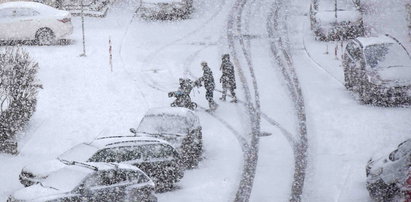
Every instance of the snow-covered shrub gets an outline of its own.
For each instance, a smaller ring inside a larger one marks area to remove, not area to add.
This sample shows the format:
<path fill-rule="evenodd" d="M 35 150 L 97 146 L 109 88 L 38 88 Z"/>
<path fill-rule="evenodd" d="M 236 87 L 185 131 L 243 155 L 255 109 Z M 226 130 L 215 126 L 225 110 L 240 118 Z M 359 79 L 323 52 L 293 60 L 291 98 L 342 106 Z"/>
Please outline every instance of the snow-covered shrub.
<path fill-rule="evenodd" d="M 27 52 L 19 48 L 8 48 L 0 52 L 0 152 L 16 153 L 15 135 L 22 130 L 25 125 L 30 119 L 36 108 L 38 89 L 42 87 L 36 77 L 38 70 L 38 64 L 32 60 Z"/>

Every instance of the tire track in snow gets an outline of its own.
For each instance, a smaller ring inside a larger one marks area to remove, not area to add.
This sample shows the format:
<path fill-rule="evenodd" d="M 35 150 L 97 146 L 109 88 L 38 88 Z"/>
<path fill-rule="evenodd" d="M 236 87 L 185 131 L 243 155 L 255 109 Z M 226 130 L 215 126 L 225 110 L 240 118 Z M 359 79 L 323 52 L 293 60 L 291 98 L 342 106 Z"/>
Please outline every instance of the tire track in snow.
<path fill-rule="evenodd" d="M 232 8 L 227 21 L 227 35 L 228 45 L 236 68 L 245 94 L 246 102 L 246 108 L 249 116 L 251 127 L 251 140 L 250 146 L 245 155 L 244 164 L 240 184 L 235 197 L 235 201 L 249 201 L 254 181 L 257 166 L 258 156 L 258 149 L 259 141 L 258 137 L 260 133 L 260 120 L 261 118 L 257 84 L 254 73 L 250 57 L 245 47 L 244 40 L 241 34 L 242 30 L 241 24 L 242 22 L 242 14 L 247 1 L 248 0 L 236 0 Z M 254 101 L 255 99 L 256 106 L 254 106 L 251 95 L 251 92 L 246 79 L 244 71 L 241 64 L 236 50 L 234 36 L 234 26 L 236 26 L 239 35 L 239 39 L 243 54 L 246 60 L 252 79 L 255 96 Z"/>
<path fill-rule="evenodd" d="M 125 71 L 128 78 L 136 83 L 136 87 L 137 87 L 140 94 L 143 99 L 144 102 L 147 108 L 148 107 L 150 106 L 148 102 L 147 101 L 146 95 L 144 94 L 142 90 L 139 82 L 134 78 L 130 72 L 127 67 L 127 65 L 124 61 L 123 57 L 123 53 L 122 49 L 125 43 L 125 40 L 127 35 L 129 31 L 129 29 L 135 18 L 137 14 L 138 10 L 140 10 L 142 5 L 142 4 L 141 0 L 140 1 L 139 5 L 135 10 L 135 11 L 130 19 L 129 23 L 127 25 L 123 35 L 121 39 L 121 41 L 118 54 L 122 65 L 121 66 L 124 71 Z"/>
<path fill-rule="evenodd" d="M 143 62 L 143 66 L 148 66 L 147 64 L 154 60 L 158 54 L 159 54 L 168 48 L 178 43 L 179 42 L 183 41 L 189 37 L 194 35 L 204 29 L 205 25 L 206 26 L 214 20 L 222 11 L 227 0 L 222 0 L 220 6 L 219 4 L 218 10 L 211 15 L 205 22 L 201 23 L 198 27 L 179 38 L 175 40 L 170 42 L 154 51 L 145 58 Z M 146 77 L 142 77 L 142 79 L 148 86 L 157 90 L 162 90 L 156 84 L 156 83 L 152 77 L 148 74 L 147 73 Z M 149 81 L 145 80 L 148 78 Z"/>
<path fill-rule="evenodd" d="M 304 101 L 302 92 L 298 78 L 293 65 L 292 58 L 289 54 L 287 45 L 288 44 L 288 35 L 286 32 L 288 31 L 286 19 L 281 19 L 281 17 L 287 18 L 286 13 L 284 16 L 280 16 L 279 12 L 284 8 L 284 2 L 280 0 L 277 0 L 272 6 L 271 12 L 267 19 L 267 29 L 270 40 L 271 51 L 287 83 L 287 86 L 294 104 L 298 121 L 298 130 L 299 138 L 295 143 L 294 149 L 295 163 L 294 178 L 291 191 L 290 201 L 295 202 L 301 201 L 303 190 L 307 164 L 307 153 L 308 145 L 307 134 L 306 117 Z M 281 31 L 285 31 L 282 34 Z"/>

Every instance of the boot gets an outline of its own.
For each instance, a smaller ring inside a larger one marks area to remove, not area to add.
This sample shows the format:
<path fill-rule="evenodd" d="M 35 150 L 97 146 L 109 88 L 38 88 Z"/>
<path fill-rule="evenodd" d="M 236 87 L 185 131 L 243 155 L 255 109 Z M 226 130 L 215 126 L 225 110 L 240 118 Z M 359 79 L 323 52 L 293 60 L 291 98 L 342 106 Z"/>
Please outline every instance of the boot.
<path fill-rule="evenodd" d="M 222 95 L 222 98 L 221 96 L 220 100 L 225 101 L 226 101 L 226 95 Z"/>
<path fill-rule="evenodd" d="M 238 101 L 235 95 L 232 100 L 229 102 L 233 103 L 237 103 Z"/>

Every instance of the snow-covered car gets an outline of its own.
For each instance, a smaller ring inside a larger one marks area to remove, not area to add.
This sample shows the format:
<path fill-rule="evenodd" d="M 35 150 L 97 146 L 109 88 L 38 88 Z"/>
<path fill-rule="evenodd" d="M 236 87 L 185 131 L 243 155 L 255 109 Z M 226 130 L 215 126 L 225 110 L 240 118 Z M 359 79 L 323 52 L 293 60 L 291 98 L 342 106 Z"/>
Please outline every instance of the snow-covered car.
<path fill-rule="evenodd" d="M 171 187 L 174 182 L 179 181 L 184 175 L 178 152 L 175 148 L 165 141 L 159 139 L 148 137 L 124 136 L 111 136 L 99 138 L 90 143 L 83 143 L 73 147 L 55 159 L 44 162 L 39 162 L 28 165 L 23 168 L 19 176 L 21 184 L 28 186 L 42 181 L 47 178 L 50 173 L 54 171 L 62 168 L 75 162 L 118 162 L 130 164 L 136 166 L 142 170 L 153 179 L 159 189 Z"/>
<path fill-rule="evenodd" d="M 142 171 L 136 167 L 128 164 L 106 163 L 87 163 L 73 162 L 73 164 L 60 169 L 50 174 L 49 177 L 40 183 L 19 190 L 14 193 L 8 198 L 7 202 L 19 202 L 28 201 L 32 202 L 49 201 L 149 201 L 156 202 L 157 198 L 154 194 L 155 186 L 152 180 Z"/>
<path fill-rule="evenodd" d="M 408 174 L 408 175 L 405 179 L 402 187 L 400 188 L 401 192 L 401 196 L 402 202 L 411 202 L 411 169 L 410 167 Z"/>
<path fill-rule="evenodd" d="M 193 10 L 193 0 L 142 0 L 140 9 L 138 11 L 143 19 L 151 19 L 151 20 L 155 19 L 166 20 L 181 19 L 185 19 L 189 17 Z"/>
<path fill-rule="evenodd" d="M 49 45 L 60 39 L 63 39 L 73 33 L 73 27 L 71 21 L 71 15 L 69 12 L 56 9 L 46 5 L 34 2 L 17 2 L 9 2 L 0 4 L 0 40 L 6 41 L 29 40 L 34 40 L 41 45 Z"/>
<path fill-rule="evenodd" d="M 174 107 L 166 107 L 164 108 L 153 108 L 148 111 L 142 119 L 137 129 L 131 129 L 137 135 L 144 135 L 162 139 L 167 141 L 177 149 L 179 153 L 183 164 L 185 168 L 193 168 L 199 163 L 202 153 L 202 128 L 200 124 L 199 117 L 192 111 L 186 108 Z"/>
<path fill-rule="evenodd" d="M 313 0 L 310 6 L 309 15 L 310 17 L 311 29 L 314 33 L 317 39 L 324 41 L 337 40 L 341 40 L 358 37 L 360 36 L 364 36 L 364 28 L 362 15 L 360 11 L 360 0 Z"/>
<path fill-rule="evenodd" d="M 406 104 L 411 102 L 411 59 L 409 54 L 403 45 L 397 39 L 388 36 L 372 37 L 365 38 L 361 37 L 351 40 L 346 46 L 343 61 L 345 84 L 346 88 L 355 92 L 358 92 L 362 101 L 367 104 L 372 103 L 382 105 L 390 105 Z"/>
<path fill-rule="evenodd" d="M 400 190 L 404 188 L 404 183 L 408 177 L 411 166 L 411 139 L 409 139 L 398 145 L 398 148 L 387 155 L 380 157 L 370 159 L 366 167 L 367 184 L 367 188 L 371 197 L 378 201 L 390 201 L 394 197 L 400 195 Z"/>

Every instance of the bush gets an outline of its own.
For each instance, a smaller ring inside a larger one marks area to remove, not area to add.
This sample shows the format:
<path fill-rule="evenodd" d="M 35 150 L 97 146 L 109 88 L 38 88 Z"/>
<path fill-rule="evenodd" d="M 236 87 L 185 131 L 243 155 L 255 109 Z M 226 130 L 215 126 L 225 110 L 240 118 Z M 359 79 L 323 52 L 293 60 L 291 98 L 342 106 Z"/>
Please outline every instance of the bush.
<path fill-rule="evenodd" d="M 42 87 L 36 77 L 38 70 L 38 64 L 32 61 L 28 53 L 19 48 L 8 48 L 0 52 L 0 152 L 17 153 L 16 134 L 20 131 L 22 131 L 36 109 L 38 89 Z"/>

